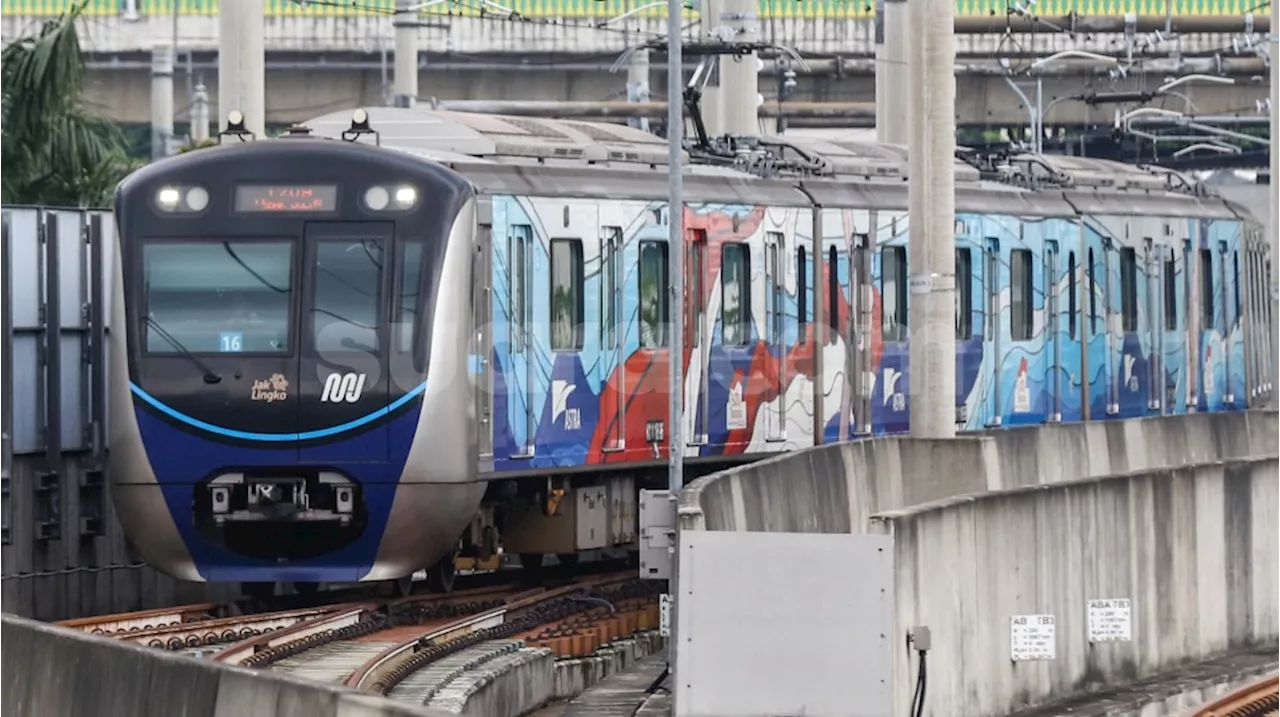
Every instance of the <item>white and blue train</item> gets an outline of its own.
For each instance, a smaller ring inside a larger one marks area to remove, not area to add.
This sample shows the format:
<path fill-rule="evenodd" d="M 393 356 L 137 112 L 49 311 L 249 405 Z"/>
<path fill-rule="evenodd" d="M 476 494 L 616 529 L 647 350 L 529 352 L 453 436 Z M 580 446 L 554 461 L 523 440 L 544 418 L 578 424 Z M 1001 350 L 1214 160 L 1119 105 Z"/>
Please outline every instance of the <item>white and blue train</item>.
<path fill-rule="evenodd" d="M 669 317 L 665 141 L 624 126 L 388 108 L 328 115 L 283 138 L 204 149 L 155 163 L 123 181 L 117 196 L 116 322 L 127 339 L 115 343 L 110 474 L 124 528 L 150 563 L 187 580 L 297 583 L 400 580 L 425 567 L 446 588 L 457 554 L 488 557 L 501 548 L 528 559 L 636 544 L 637 489 L 664 479 L 669 332 L 684 331 L 686 461 L 693 474 L 755 457 L 853 437 L 903 432 L 910 421 L 906 161 L 900 148 L 853 142 L 773 139 L 774 159 L 802 149 L 803 167 L 765 176 L 746 165 L 716 166 L 691 159 L 685 182 L 686 314 Z M 1255 217 L 1176 174 L 1075 157 L 1015 157 L 990 172 L 956 161 L 957 421 L 961 429 L 1244 409 L 1269 395 L 1268 245 Z"/>

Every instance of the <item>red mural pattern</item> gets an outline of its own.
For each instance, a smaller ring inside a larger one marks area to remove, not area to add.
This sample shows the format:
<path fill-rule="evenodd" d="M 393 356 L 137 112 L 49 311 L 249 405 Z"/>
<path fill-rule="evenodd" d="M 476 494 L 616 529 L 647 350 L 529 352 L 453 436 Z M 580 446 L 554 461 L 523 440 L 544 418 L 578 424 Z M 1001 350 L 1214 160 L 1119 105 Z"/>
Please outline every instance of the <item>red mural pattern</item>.
<path fill-rule="evenodd" d="M 589 463 L 611 463 L 655 459 L 653 448 L 646 440 L 646 423 L 668 419 L 669 350 L 642 348 L 633 353 L 611 374 L 600 398 L 600 414 L 587 459 Z M 748 370 L 736 369 L 730 386 L 741 384 L 747 419 L 747 427 L 729 431 L 724 443 L 724 454 L 743 454 L 751 441 L 760 408 L 775 399 L 799 374 L 815 380 L 815 354 L 828 330 L 809 321 L 799 344 L 789 347 L 781 357 L 763 341 L 757 341 L 751 351 Z M 760 229 L 766 212 L 761 206 L 738 218 L 736 229 L 733 215 L 718 211 L 703 213 L 685 209 L 686 244 L 705 243 L 701 306 L 709 306 L 712 292 L 719 289 L 721 250 L 725 243 L 745 242 Z M 690 287 L 695 287 L 693 262 L 686 261 L 686 292 L 684 330 L 684 367 L 687 372 L 692 357 L 694 307 L 689 297 Z M 878 367 L 882 350 L 879 293 L 872 291 L 872 367 Z M 837 292 L 839 326 L 847 326 L 852 309 L 844 290 Z M 825 316 L 831 316 L 830 292 L 817 290 L 814 294 L 823 302 Z M 620 399 L 625 402 L 625 436 L 619 436 L 618 409 Z M 829 268 L 826 261 L 820 261 L 821 286 L 828 286 Z M 659 446 L 658 458 L 666 458 L 668 451 L 665 443 Z M 610 450 L 621 438 L 625 438 L 625 449 Z"/>

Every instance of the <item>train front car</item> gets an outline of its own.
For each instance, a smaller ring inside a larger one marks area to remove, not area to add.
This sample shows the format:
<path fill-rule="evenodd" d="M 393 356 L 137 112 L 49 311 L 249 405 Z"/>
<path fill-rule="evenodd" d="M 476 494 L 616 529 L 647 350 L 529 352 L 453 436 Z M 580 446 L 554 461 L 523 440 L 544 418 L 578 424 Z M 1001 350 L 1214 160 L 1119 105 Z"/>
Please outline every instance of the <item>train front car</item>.
<path fill-rule="evenodd" d="M 261 583 L 402 580 L 424 566 L 452 564 L 452 549 L 480 502 L 472 396 L 466 373 L 471 302 L 468 278 L 474 239 L 474 191 L 463 177 L 444 167 L 398 152 L 353 142 L 293 137 L 202 149 L 148 166 L 126 179 L 117 190 L 118 250 L 114 327 L 124 327 L 127 337 L 113 342 L 110 457 L 114 500 L 125 530 L 149 563 L 177 578 L 196 581 Z"/>

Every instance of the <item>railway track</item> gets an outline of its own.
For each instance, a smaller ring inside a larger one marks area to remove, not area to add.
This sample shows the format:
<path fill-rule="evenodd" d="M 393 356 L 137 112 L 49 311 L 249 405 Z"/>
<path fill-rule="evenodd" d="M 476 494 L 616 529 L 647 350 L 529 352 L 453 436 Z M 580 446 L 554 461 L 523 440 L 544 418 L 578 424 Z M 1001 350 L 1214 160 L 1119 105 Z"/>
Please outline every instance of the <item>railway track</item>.
<path fill-rule="evenodd" d="M 639 580 L 634 570 L 578 578 L 561 585 L 525 588 L 515 585 L 493 586 L 453 593 L 344 604 L 311 616 L 275 614 L 256 617 L 261 621 L 293 619 L 292 624 L 225 645 L 210 657 L 213 661 L 286 674 L 331 685 L 340 685 L 421 705 L 442 692 L 452 681 L 469 671 L 485 667 L 501 670 L 505 660 L 521 660 L 521 647 L 547 647 L 559 658 L 584 657 L 614 640 L 658 627 L 657 595 L 661 588 L 656 582 Z"/>
<path fill-rule="evenodd" d="M 1280 709 L 1280 678 L 1272 676 L 1236 690 L 1221 698 L 1201 707 L 1191 714 L 1191 717 L 1269 717 L 1277 714 Z"/>
<path fill-rule="evenodd" d="M 543 646 L 558 659 L 590 656 L 616 640 L 657 629 L 659 582 L 638 579 L 633 566 L 597 564 L 579 567 L 573 572 L 543 573 L 536 587 L 512 581 L 522 575 L 508 572 L 503 580 L 445 594 L 422 594 L 399 598 L 367 598 L 330 604 L 235 615 L 235 607 L 201 604 L 63 622 L 64 626 L 148 647 L 350 688 L 418 704 L 428 702 L 469 671 L 485 668 L 500 673 L 524 660 L 548 660 L 547 653 L 522 648 Z"/>

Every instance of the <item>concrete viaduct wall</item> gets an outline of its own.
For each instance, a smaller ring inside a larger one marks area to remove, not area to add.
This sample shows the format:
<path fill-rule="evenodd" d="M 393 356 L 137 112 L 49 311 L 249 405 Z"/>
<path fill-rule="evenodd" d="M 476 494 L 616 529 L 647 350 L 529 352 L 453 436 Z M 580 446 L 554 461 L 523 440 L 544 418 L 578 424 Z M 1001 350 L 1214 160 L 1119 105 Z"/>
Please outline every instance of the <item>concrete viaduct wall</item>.
<path fill-rule="evenodd" d="M 1268 411 L 1020 428 L 946 441 L 887 438 L 821 447 L 702 478 L 690 485 L 679 498 L 682 529 L 787 532 L 887 532 L 895 536 L 895 713 L 907 712 L 916 675 L 901 637 L 919 625 L 932 630 L 928 708 L 935 717 L 998 715 L 1117 682 L 1153 675 L 1187 661 L 1277 643 L 1278 484 L 1277 413 Z M 1011 662 L 1010 621 L 1014 615 L 1055 615 L 1056 660 Z M 1087 599 L 1131 599 L 1132 641 L 1093 645 L 1086 640 Z"/>
<path fill-rule="evenodd" d="M 449 713 L 361 694 L 352 690 L 170 654 L 17 617 L 4 613 L 0 638 L 5 647 L 0 657 L 3 679 L 0 701 L 4 714 L 40 716 L 111 715 L 138 717 L 170 717 L 178 715 L 206 715 L 212 717 L 243 717 L 297 715 L 313 717 L 445 717 Z"/>

